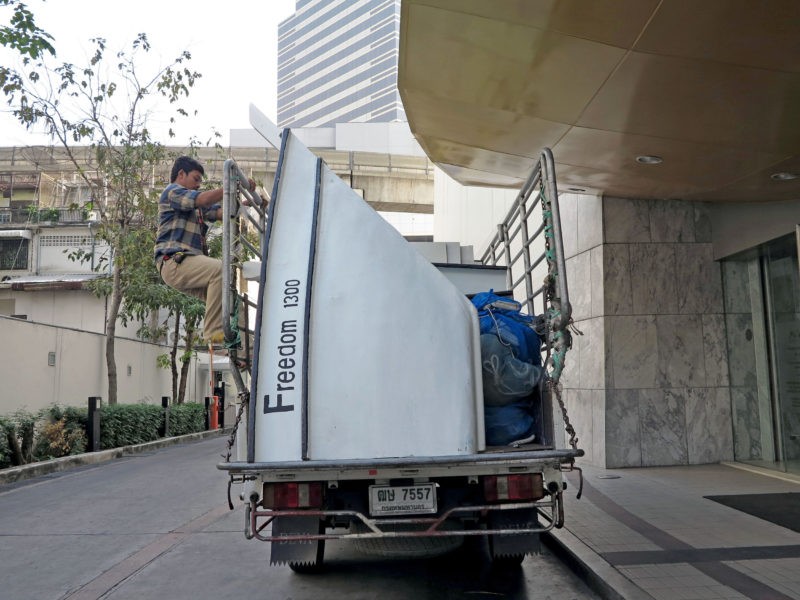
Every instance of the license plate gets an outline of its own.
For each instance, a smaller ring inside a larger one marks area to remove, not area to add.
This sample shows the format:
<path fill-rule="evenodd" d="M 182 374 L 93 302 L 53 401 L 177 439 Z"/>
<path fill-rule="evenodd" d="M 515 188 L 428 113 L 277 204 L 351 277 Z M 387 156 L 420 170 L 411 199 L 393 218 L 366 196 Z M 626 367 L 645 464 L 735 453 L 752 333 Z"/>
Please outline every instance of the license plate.
<path fill-rule="evenodd" d="M 388 486 L 376 485 L 370 486 L 370 513 L 374 516 L 382 516 L 437 513 L 437 505 L 435 484 L 429 483 L 407 486 Z"/>

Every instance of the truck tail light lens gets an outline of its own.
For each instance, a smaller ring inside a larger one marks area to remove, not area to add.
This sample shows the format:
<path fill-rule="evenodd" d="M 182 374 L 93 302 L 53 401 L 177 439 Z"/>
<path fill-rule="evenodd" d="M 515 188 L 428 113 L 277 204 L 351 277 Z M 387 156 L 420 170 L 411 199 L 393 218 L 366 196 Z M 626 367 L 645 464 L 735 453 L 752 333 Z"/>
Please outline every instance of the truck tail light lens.
<path fill-rule="evenodd" d="M 540 500 L 545 495 L 541 473 L 526 474 L 487 476 L 483 476 L 484 497 L 487 502 L 520 501 Z"/>
<path fill-rule="evenodd" d="M 319 482 L 305 483 L 292 483 L 265 483 L 263 487 L 263 496 L 262 504 L 264 508 L 275 509 L 316 508 L 322 508 L 323 484 Z"/>

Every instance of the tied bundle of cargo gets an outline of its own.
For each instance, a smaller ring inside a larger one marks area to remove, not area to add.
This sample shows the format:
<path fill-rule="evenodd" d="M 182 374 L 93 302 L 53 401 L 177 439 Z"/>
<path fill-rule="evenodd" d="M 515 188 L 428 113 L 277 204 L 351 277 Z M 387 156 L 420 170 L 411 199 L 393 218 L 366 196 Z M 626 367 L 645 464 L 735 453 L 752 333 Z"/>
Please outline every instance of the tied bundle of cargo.
<path fill-rule="evenodd" d="M 536 324 L 542 327 L 542 319 L 521 313 L 521 304 L 512 299 L 502 297 L 490 290 L 473 296 L 472 301 L 478 311 L 484 404 L 484 420 L 486 444 L 490 446 L 516 446 L 536 440 L 537 412 L 541 398 L 539 387 L 544 373 L 540 352 L 542 341 L 536 330 Z"/>

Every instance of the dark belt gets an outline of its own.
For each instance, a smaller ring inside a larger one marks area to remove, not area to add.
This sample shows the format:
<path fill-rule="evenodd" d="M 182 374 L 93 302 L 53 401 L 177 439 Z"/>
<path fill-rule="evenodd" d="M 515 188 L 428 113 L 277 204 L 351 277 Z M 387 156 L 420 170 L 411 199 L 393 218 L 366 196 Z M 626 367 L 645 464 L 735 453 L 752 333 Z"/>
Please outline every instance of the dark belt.
<path fill-rule="evenodd" d="M 188 254 L 181 251 L 172 254 L 166 255 L 160 255 L 161 261 L 159 265 L 159 274 L 163 267 L 164 263 L 170 260 L 174 260 L 175 264 L 180 264 Z"/>

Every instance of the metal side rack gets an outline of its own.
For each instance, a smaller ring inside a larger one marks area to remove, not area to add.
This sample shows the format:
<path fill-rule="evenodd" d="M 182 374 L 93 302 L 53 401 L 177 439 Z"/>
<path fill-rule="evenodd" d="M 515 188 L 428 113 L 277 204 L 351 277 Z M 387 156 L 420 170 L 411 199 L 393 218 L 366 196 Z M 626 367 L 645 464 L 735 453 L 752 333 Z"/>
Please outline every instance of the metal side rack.
<path fill-rule="evenodd" d="M 565 428 L 570 437 L 570 445 L 577 449 L 577 437 L 569 421 L 565 406 L 562 400 L 559 382 L 566 355 L 572 344 L 570 328 L 572 319 L 566 276 L 566 271 L 553 155 L 549 148 L 544 148 L 532 171 L 520 190 L 505 218 L 497 227 L 497 233 L 480 259 L 484 265 L 507 266 L 507 287 L 523 307 L 523 311 L 532 316 L 542 315 L 544 330 L 538 332 L 543 337 L 547 383 L 559 403 Z M 536 312 L 537 303 L 541 308 L 541 312 Z M 534 281 L 541 281 L 540 285 L 534 285 Z"/>
<path fill-rule="evenodd" d="M 232 366 L 231 370 L 240 397 L 249 395 L 248 385 L 242 372 L 249 373 L 252 363 L 252 351 L 255 329 L 248 316 L 249 309 L 258 306 L 247 294 L 247 279 L 245 270 L 249 257 L 261 259 L 266 227 L 266 214 L 261 196 L 249 190 L 248 179 L 232 158 L 224 162 L 223 171 L 222 284 L 223 294 L 222 298 L 223 326 L 225 343 Z M 236 364 L 242 364 L 244 369 L 237 368 Z"/>

